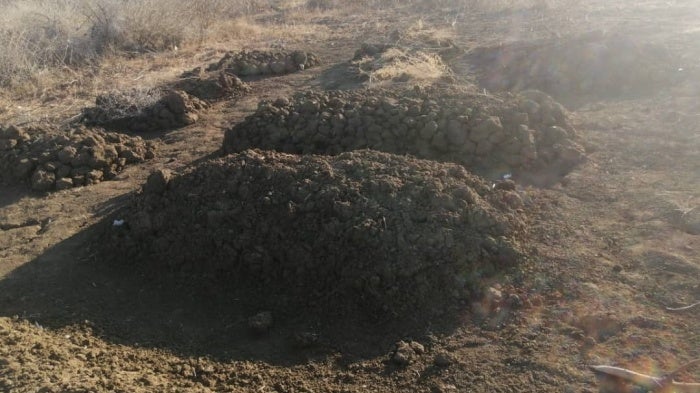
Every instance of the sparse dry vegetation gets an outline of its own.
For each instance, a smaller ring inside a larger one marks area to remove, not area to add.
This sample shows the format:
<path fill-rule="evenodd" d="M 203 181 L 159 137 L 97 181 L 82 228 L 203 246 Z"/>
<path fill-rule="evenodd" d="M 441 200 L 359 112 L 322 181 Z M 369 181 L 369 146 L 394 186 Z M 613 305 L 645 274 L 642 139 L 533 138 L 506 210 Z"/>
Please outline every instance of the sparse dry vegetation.
<path fill-rule="evenodd" d="M 369 78 L 370 84 L 388 81 L 409 82 L 420 85 L 430 84 L 450 74 L 449 69 L 438 55 L 419 51 L 408 51 L 397 47 L 388 49 L 381 54 L 378 58 L 368 57 L 363 58 L 355 62 L 359 68 L 360 72 Z"/>
<path fill-rule="evenodd" d="M 146 53 L 174 50 L 187 45 L 202 45 L 215 33 L 225 39 L 260 37 L 263 29 L 244 17 L 254 11 L 259 11 L 266 2 L 252 0 L 232 2 L 220 0 L 200 0 L 185 2 L 170 0 L 146 0 L 142 1 L 116 0 L 47 1 L 33 0 L 29 1 L 7 1 L 0 4 L 0 86 L 6 90 L 21 94 L 46 87 L 47 74 L 59 79 L 67 67 L 76 68 L 86 65 L 95 65 L 106 56 L 121 55 L 131 56 Z"/>
<path fill-rule="evenodd" d="M 480 0 L 442 0 L 438 1 L 412 0 L 366 0 L 350 4 L 333 0 L 249 0 L 232 2 L 223 0 L 199 0 L 184 2 L 172 0 L 82 0 L 76 1 L 8 0 L 0 3 L 0 86 L 14 94 L 35 93 L 48 85 L 64 83 L 66 67 L 74 68 L 86 65 L 95 65 L 105 56 L 116 54 L 130 55 L 171 50 L 185 46 L 240 39 L 288 40 L 293 37 L 322 37 L 328 34 L 327 27 L 305 23 L 311 14 L 338 10 L 379 9 L 401 6 L 418 7 L 451 7 L 461 12 L 491 11 L 550 6 L 561 3 L 551 0 L 484 1 Z M 454 32 L 447 28 L 426 28 L 419 22 L 406 31 L 407 37 L 423 39 L 430 35 L 437 44 L 451 39 Z M 249 19 L 248 15 L 261 12 L 282 13 L 282 18 L 277 18 L 274 27 Z M 408 61 L 411 67 L 440 67 L 431 56 L 420 56 L 417 60 Z"/>

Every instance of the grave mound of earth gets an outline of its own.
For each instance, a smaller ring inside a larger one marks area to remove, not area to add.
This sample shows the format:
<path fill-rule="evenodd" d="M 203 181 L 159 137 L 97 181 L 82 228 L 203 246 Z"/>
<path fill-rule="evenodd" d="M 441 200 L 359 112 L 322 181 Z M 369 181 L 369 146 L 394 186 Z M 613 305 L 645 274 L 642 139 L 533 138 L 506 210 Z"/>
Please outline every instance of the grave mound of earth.
<path fill-rule="evenodd" d="M 52 191 L 93 184 L 114 178 L 126 165 L 140 162 L 154 157 L 154 146 L 138 137 L 130 137 L 122 134 L 89 129 L 81 127 L 64 132 L 47 128 L 19 128 L 14 126 L 0 127 L 0 179 L 5 183 L 28 183 L 34 191 Z"/>
<path fill-rule="evenodd" d="M 316 55 L 310 52 L 298 51 L 248 51 L 243 50 L 239 52 L 227 52 L 222 59 L 215 63 L 210 64 L 207 68 L 207 71 L 213 71 L 222 70 L 235 75 L 244 77 L 253 76 L 281 75 L 299 71 L 320 65 L 320 61 Z"/>
<path fill-rule="evenodd" d="M 428 90 L 419 89 L 413 94 L 395 94 L 385 91 L 346 91 L 312 92 L 298 94 L 291 99 L 281 98 L 274 101 L 262 101 L 255 113 L 226 131 L 223 147 L 226 154 L 254 148 L 298 154 L 335 154 L 365 148 L 397 154 L 409 154 L 421 158 L 461 164 L 482 175 L 513 174 L 551 170 L 562 176 L 585 159 L 584 150 L 577 141 L 577 133 L 568 121 L 568 114 L 564 107 L 545 94 L 538 91 L 526 91 L 517 96 L 494 97 L 462 92 L 448 92 L 442 89 Z"/>
<path fill-rule="evenodd" d="M 236 76 L 223 71 L 206 72 L 200 67 L 198 67 L 182 74 L 179 81 L 174 84 L 175 89 L 184 91 L 188 94 L 203 100 L 216 100 L 238 98 L 250 93 L 251 89 L 248 84 L 242 81 Z"/>
<path fill-rule="evenodd" d="M 537 89 L 548 93 L 572 107 L 602 99 L 646 95 L 676 82 L 683 75 L 677 71 L 679 66 L 665 47 L 648 43 L 641 43 L 629 36 L 592 33 L 581 37 L 508 44 L 474 50 L 464 58 L 471 68 L 475 68 L 481 85 L 492 91 L 504 90 L 515 91 L 527 89 Z"/>
<path fill-rule="evenodd" d="M 201 100 L 182 91 L 174 90 L 146 89 L 133 89 L 126 91 L 116 91 L 100 95 L 96 99 L 96 106 L 83 109 L 82 122 L 87 125 L 104 127 L 110 129 L 122 131 L 141 132 L 153 132 L 174 129 L 195 123 L 198 119 L 198 113 L 207 108 L 208 104 Z"/>
<path fill-rule="evenodd" d="M 121 225 L 108 227 L 101 242 L 105 257 L 121 265 L 146 269 L 146 274 L 180 276 L 188 283 L 201 282 L 211 288 L 219 285 L 238 290 L 245 289 L 255 306 L 283 313 L 354 313 L 371 318 L 393 317 L 421 310 L 437 311 L 479 290 L 485 278 L 518 265 L 520 260 L 519 243 L 523 225 L 512 203 L 518 196 L 506 187 L 493 187 L 461 166 L 366 150 L 344 153 L 336 156 L 294 155 L 262 150 L 249 150 L 208 161 L 177 175 L 164 170 L 154 172 L 126 209 L 120 213 Z"/>

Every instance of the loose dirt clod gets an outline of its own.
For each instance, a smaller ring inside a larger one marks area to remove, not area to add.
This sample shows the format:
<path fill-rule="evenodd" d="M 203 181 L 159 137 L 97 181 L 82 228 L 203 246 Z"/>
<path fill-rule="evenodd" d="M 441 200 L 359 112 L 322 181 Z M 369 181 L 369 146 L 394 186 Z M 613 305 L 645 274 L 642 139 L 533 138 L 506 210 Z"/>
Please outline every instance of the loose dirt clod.
<path fill-rule="evenodd" d="M 237 76 L 224 71 L 204 72 L 200 66 L 190 71 L 186 72 L 181 75 L 181 79 L 174 84 L 175 89 L 184 91 L 189 94 L 203 100 L 215 100 L 237 98 L 250 93 L 251 89 L 249 85 L 239 79 Z"/>
<path fill-rule="evenodd" d="M 125 135 L 80 127 L 64 132 L 49 128 L 38 127 L 25 129 L 12 126 L 0 127 L 0 152 L 0 179 L 5 183 L 28 183 L 34 191 L 52 191 L 93 184 L 114 178 L 126 165 L 140 162 L 154 157 L 154 145 L 146 142 L 138 137 L 130 137 Z"/>
<path fill-rule="evenodd" d="M 150 132 L 174 129 L 195 123 L 198 119 L 198 113 L 207 108 L 208 104 L 182 91 L 174 90 L 165 91 L 157 89 L 134 89 L 124 92 L 112 92 L 98 96 L 96 100 L 96 107 L 83 108 L 82 122 L 88 125 L 97 125 L 114 130 L 138 132 Z"/>
<path fill-rule="evenodd" d="M 320 61 L 316 55 L 310 52 L 298 51 L 280 51 L 272 52 L 253 50 L 255 51 L 243 51 L 237 52 L 229 52 L 219 61 L 211 64 L 207 67 L 207 71 L 222 70 L 241 77 L 252 76 L 282 75 L 299 71 L 320 65 Z"/>
<path fill-rule="evenodd" d="M 371 151 L 359 151 L 332 156 L 301 156 L 249 150 L 205 163 L 170 180 L 166 188 L 148 186 L 131 204 L 122 227 L 109 226 L 104 243 L 106 256 L 118 256 L 118 263 L 144 267 L 158 275 L 168 272 L 182 274 L 189 281 L 216 277 L 227 285 L 249 287 L 256 304 L 277 312 L 346 313 L 354 311 L 368 317 L 390 317 L 423 310 L 436 313 L 479 288 L 481 278 L 517 264 L 520 256 L 512 231 L 521 225 L 516 213 L 500 203 L 503 191 L 495 190 L 459 165 L 438 163 Z"/>
<path fill-rule="evenodd" d="M 400 95 L 384 91 L 343 92 L 335 91 L 322 93 L 310 92 L 297 95 L 290 100 L 262 101 L 255 114 L 225 132 L 224 152 L 237 152 L 250 148 L 268 149 L 298 154 L 332 154 L 366 148 L 397 154 L 410 154 L 421 158 L 458 163 L 483 174 L 535 171 L 551 168 L 563 175 L 585 159 L 584 149 L 577 143 L 576 131 L 568 124 L 568 114 L 564 108 L 545 94 L 537 91 L 527 91 L 516 97 L 497 98 L 466 93 L 421 89 L 408 95 Z"/>

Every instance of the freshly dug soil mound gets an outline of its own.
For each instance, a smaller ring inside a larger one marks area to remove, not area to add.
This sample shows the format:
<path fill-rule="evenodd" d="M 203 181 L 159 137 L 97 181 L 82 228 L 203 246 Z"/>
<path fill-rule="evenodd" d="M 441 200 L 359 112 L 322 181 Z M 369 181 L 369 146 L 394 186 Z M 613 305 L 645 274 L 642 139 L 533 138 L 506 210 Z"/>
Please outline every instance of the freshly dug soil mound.
<path fill-rule="evenodd" d="M 272 102 L 262 101 L 257 111 L 243 122 L 226 131 L 223 148 L 228 153 L 254 148 L 300 154 L 337 154 L 341 152 L 366 148 L 392 153 L 414 155 L 421 158 L 460 163 L 480 173 L 497 169 L 501 173 L 554 168 L 564 174 L 585 158 L 583 148 L 575 141 L 576 133 L 567 121 L 568 115 L 564 108 L 545 94 L 537 91 L 527 91 L 516 97 L 508 96 L 501 98 L 462 93 L 451 94 L 440 90 L 416 93 L 412 96 L 373 91 L 351 91 L 311 92 L 297 95 L 291 100 L 282 98 Z"/>
<path fill-rule="evenodd" d="M 476 49 L 466 57 L 468 62 L 475 67 L 481 84 L 489 90 L 512 90 L 537 89 L 547 92 L 568 105 L 575 106 L 594 100 L 651 93 L 674 82 L 678 75 L 678 65 L 664 47 L 640 43 L 628 36 L 594 33 L 572 39 L 558 39 L 534 43 L 530 42 L 509 44 L 496 47 Z"/>
<path fill-rule="evenodd" d="M 96 107 L 84 108 L 82 120 L 86 125 L 98 125 L 109 129 L 138 132 L 150 132 L 174 129 L 195 123 L 198 119 L 198 112 L 208 107 L 206 103 L 181 91 L 174 90 L 166 91 L 155 89 L 144 90 L 134 89 L 126 92 L 114 92 L 101 95 L 96 98 Z"/>
<path fill-rule="evenodd" d="M 154 145 L 144 142 L 140 137 L 129 137 L 121 134 L 83 128 L 79 128 L 66 132 L 41 128 L 24 129 L 13 126 L 4 127 L 0 126 L 0 179 L 5 183 L 28 183 L 35 191 L 49 191 L 93 184 L 112 178 L 128 164 L 137 163 L 154 157 Z"/>
<path fill-rule="evenodd" d="M 190 71 L 186 72 L 181 76 L 181 80 L 175 83 L 174 88 L 178 90 L 182 90 L 188 94 L 203 100 L 215 100 L 235 98 L 243 96 L 250 93 L 251 89 L 248 84 L 242 81 L 236 76 L 223 71 L 215 72 L 204 72 L 200 66 Z"/>
<path fill-rule="evenodd" d="M 515 212 L 505 201 L 512 202 L 513 192 L 491 187 L 459 165 L 439 163 L 366 150 L 346 153 L 337 156 L 291 155 L 267 151 L 249 150 L 203 163 L 178 177 L 166 171 L 154 172 L 133 202 L 120 218 L 126 220 L 122 226 L 110 226 L 103 244 L 106 258 L 117 259 L 118 263 L 144 267 L 160 275 L 167 271 L 182 275 L 189 281 L 210 277 L 223 280 L 233 287 L 252 289 L 250 299 L 258 306 L 281 312 L 344 313 L 354 310 L 369 317 L 399 315 L 420 309 L 439 309 L 478 287 L 480 280 L 517 263 L 520 257 L 511 234 L 523 228 Z"/>
<path fill-rule="evenodd" d="M 228 52 L 219 62 L 210 64 L 207 68 L 208 71 L 222 70 L 235 75 L 240 76 L 279 75 L 291 73 L 320 65 L 320 61 L 316 55 L 310 52 L 298 51 L 289 52 L 285 51 L 269 52 L 265 51 L 244 51 L 237 52 Z"/>

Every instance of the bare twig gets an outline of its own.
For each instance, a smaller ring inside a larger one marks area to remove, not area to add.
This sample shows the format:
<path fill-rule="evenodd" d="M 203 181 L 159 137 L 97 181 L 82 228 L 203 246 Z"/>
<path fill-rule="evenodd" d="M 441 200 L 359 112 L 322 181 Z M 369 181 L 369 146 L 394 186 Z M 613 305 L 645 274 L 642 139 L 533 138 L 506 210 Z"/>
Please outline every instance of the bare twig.
<path fill-rule="evenodd" d="M 674 379 L 678 374 L 696 364 L 700 363 L 700 359 L 696 359 L 681 366 L 677 369 L 661 377 L 656 377 L 643 374 L 622 368 L 604 365 L 589 367 L 595 372 L 623 380 L 646 389 L 651 392 L 662 393 L 668 393 L 672 392 L 681 393 L 700 393 L 700 383 L 692 383 L 676 382 Z"/>
<path fill-rule="evenodd" d="M 690 309 L 700 305 L 700 302 L 696 302 L 696 303 L 686 306 L 675 308 L 670 307 L 666 307 L 666 310 L 671 311 L 682 311 Z"/>

